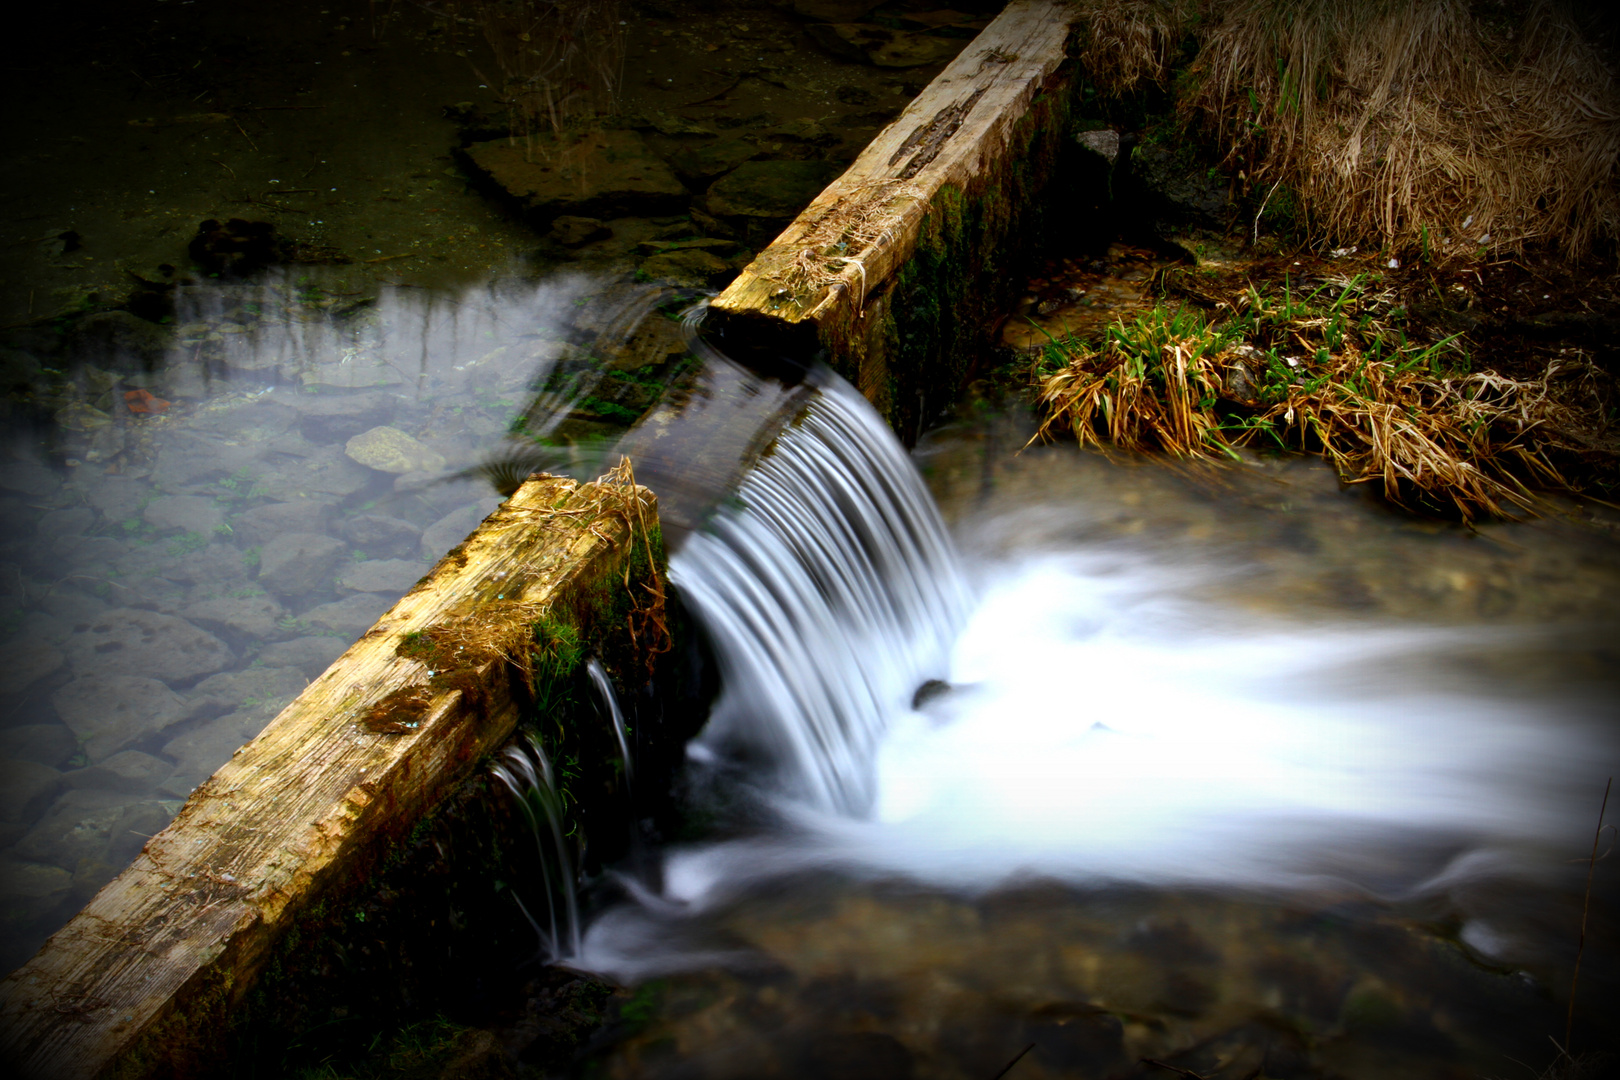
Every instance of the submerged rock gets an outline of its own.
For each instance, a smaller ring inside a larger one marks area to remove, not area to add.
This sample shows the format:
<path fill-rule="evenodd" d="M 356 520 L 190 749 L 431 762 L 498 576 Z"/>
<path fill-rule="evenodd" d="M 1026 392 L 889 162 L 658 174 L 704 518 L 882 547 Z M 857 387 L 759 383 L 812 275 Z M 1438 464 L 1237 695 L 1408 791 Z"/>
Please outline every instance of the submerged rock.
<path fill-rule="evenodd" d="M 64 724 L 29 724 L 0 730 L 0 758 L 30 761 L 54 767 L 60 767 L 76 750 L 77 742 L 72 733 Z"/>
<path fill-rule="evenodd" d="M 113 609 L 88 623 L 64 640 L 63 647 L 76 673 L 96 672 L 99 676 L 123 675 L 174 682 L 186 682 L 228 667 L 233 655 L 221 640 L 180 618 L 151 611 L 132 609 Z"/>
<path fill-rule="evenodd" d="M 336 582 L 339 589 L 354 592 L 399 595 L 410 589 L 430 568 L 427 564 L 412 560 L 390 559 L 369 559 L 352 565 L 338 574 Z"/>
<path fill-rule="evenodd" d="M 0 760 L 0 822 L 32 822 L 49 806 L 62 786 L 62 775 L 53 767 L 30 760 Z"/>
<path fill-rule="evenodd" d="M 395 602 L 394 597 L 369 593 L 356 593 L 338 601 L 318 606 L 304 613 L 301 620 L 318 629 L 338 634 L 351 640 L 366 632 Z"/>
<path fill-rule="evenodd" d="M 180 697 L 158 680 L 132 675 L 91 674 L 82 676 L 65 685 L 51 697 L 57 713 L 79 742 L 91 763 L 98 763 L 137 742 L 168 727 L 182 718 L 186 711 Z"/>
<path fill-rule="evenodd" d="M 727 261 L 705 250 L 692 248 L 651 256 L 642 262 L 640 270 L 647 278 L 680 286 L 699 288 L 720 284 L 723 279 L 737 272 Z"/>
<path fill-rule="evenodd" d="M 565 215 L 554 219 L 548 238 L 565 247 L 574 248 L 612 237 L 613 233 L 600 219 L 570 215 Z"/>
<path fill-rule="evenodd" d="M 270 644 L 261 649 L 256 659 L 267 666 L 295 668 L 307 678 L 312 679 L 324 672 L 346 649 L 347 643 L 339 638 L 321 635 L 310 635 Z"/>
<path fill-rule="evenodd" d="M 123 750 L 100 763 L 68 773 L 62 779 L 65 786 L 75 789 L 89 789 L 139 795 L 151 792 L 174 771 L 174 766 L 160 758 L 135 750 Z"/>
<path fill-rule="evenodd" d="M 6 646 L 7 663 L 0 667 L 0 698 L 23 693 L 43 679 L 60 669 L 67 660 L 62 651 L 45 642 L 13 639 Z"/>
<path fill-rule="evenodd" d="M 631 130 L 591 132 L 570 141 L 537 136 L 532 148 L 506 139 L 474 144 L 463 152 L 470 165 L 514 199 L 528 216 L 547 223 L 561 216 L 617 217 L 665 213 L 681 209 L 691 196 L 667 164 L 649 149 L 641 137 Z"/>
<path fill-rule="evenodd" d="M 789 219 L 795 216 L 819 194 L 843 170 L 837 164 L 819 161 L 783 161 L 751 162 L 744 163 L 712 185 L 707 194 L 708 212 L 725 217 L 751 217 L 777 219 Z"/>
<path fill-rule="evenodd" d="M 266 542 L 260 551 L 259 581 L 266 589 L 285 597 L 300 597 L 329 586 L 335 569 L 344 556 L 345 548 L 341 541 L 323 534 L 301 533 L 284 533 Z"/>
<path fill-rule="evenodd" d="M 445 458 L 406 433 L 394 427 L 379 426 L 350 438 L 345 445 L 345 453 L 350 459 L 370 468 L 397 475 L 419 472 L 434 473 L 445 468 Z"/>
<path fill-rule="evenodd" d="M 394 556 L 416 551 L 422 528 L 412 523 L 398 518 L 375 514 L 360 514 L 343 520 L 338 527 L 339 534 L 356 548 L 370 555 Z"/>

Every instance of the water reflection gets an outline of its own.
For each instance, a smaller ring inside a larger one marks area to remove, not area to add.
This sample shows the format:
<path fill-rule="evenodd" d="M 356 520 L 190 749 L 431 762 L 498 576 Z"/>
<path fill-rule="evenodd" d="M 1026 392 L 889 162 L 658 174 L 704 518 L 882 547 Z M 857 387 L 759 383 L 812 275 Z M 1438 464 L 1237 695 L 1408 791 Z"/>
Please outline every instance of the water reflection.
<path fill-rule="evenodd" d="M 373 295 L 340 294 L 309 273 L 173 288 L 173 322 L 166 330 L 119 311 L 84 318 L 69 338 L 38 342 L 33 384 L 16 398 L 0 478 L 0 620 L 8 662 L 0 682 L 0 919 L 4 924 L 0 969 L 16 967 L 169 821 L 192 789 L 264 725 L 534 469 L 595 475 L 613 441 L 689 364 L 679 319 L 658 309 L 679 299 L 668 290 L 602 278 L 513 276 L 454 295 L 399 287 Z"/>

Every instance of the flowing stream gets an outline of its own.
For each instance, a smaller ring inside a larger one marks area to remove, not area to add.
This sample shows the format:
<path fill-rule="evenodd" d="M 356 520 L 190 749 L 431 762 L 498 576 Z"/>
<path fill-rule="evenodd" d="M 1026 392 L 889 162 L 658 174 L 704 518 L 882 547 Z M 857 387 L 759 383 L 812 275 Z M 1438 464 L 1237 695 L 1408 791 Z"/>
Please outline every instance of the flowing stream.
<path fill-rule="evenodd" d="M 1057 449 L 1016 454 L 1012 418 L 938 433 L 918 454 L 954 527 L 950 532 L 916 468 L 853 389 L 828 375 L 824 389 L 708 524 L 672 559 L 671 578 L 713 638 L 724 687 L 706 731 L 690 749 L 698 812 L 714 814 L 716 839 L 669 848 L 655 886 L 640 882 L 591 924 L 574 963 L 641 985 L 662 1012 L 611 1058 L 610 1075 L 989 1075 L 1028 1042 L 1024 1076 L 1117 1075 L 1145 1056 L 1205 1075 L 1450 1075 L 1457 1067 L 1506 1076 L 1513 1054 L 1545 1061 L 1577 940 L 1581 883 L 1605 777 L 1615 768 L 1612 543 L 1553 523 L 1474 533 L 1400 520 L 1340 490 L 1318 462 L 1259 462 L 1192 480 Z M 1613 966 L 1586 957 L 1588 1007 L 1615 1000 Z M 1599 875 L 1599 909 L 1613 897 L 1611 872 Z"/>

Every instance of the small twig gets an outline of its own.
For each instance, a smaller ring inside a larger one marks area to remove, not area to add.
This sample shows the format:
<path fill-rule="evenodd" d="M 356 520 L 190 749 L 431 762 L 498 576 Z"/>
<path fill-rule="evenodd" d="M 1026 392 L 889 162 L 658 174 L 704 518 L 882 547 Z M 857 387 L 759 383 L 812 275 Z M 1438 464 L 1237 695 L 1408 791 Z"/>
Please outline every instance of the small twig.
<path fill-rule="evenodd" d="M 232 121 L 244 138 L 249 144 L 251 149 L 256 152 L 257 146 L 248 134 L 245 129 L 235 117 L 232 117 Z"/>
<path fill-rule="evenodd" d="M 226 171 L 230 176 L 232 180 L 236 180 L 236 175 L 232 169 L 225 163 L 219 159 L 215 158 L 209 158 Z"/>
<path fill-rule="evenodd" d="M 1141 1063 L 1179 1075 L 1190 1080 L 1209 1080 L 1201 1074 L 1153 1059 L 1144 1057 L 1139 1059 Z"/>
<path fill-rule="evenodd" d="M 1612 784 L 1612 775 L 1606 783 L 1591 855 L 1583 902 L 1583 907 L 1577 952 L 1571 984 L 1564 1043 L 1561 1049 L 1568 1057 L 1575 1009 L 1576 988 L 1583 953 L 1592 884 L 1598 847 L 1603 830 L 1603 821 Z"/>
<path fill-rule="evenodd" d="M 1002 1080 L 1018 1062 L 1034 1048 L 1036 1044 L 1032 1043 L 1025 1047 L 1004 1067 L 990 1080 Z"/>
<path fill-rule="evenodd" d="M 743 77 L 739 76 L 720 90 L 705 97 L 678 104 L 676 108 L 684 108 L 706 103 L 725 96 L 741 84 Z"/>
<path fill-rule="evenodd" d="M 237 111 L 274 111 L 320 109 L 327 108 L 323 103 L 319 105 L 290 105 L 268 106 L 239 106 Z"/>
<path fill-rule="evenodd" d="M 393 255 L 380 256 L 372 259 L 363 260 L 364 265 L 375 264 L 410 257 L 412 257 L 418 253 L 404 253 Z"/>

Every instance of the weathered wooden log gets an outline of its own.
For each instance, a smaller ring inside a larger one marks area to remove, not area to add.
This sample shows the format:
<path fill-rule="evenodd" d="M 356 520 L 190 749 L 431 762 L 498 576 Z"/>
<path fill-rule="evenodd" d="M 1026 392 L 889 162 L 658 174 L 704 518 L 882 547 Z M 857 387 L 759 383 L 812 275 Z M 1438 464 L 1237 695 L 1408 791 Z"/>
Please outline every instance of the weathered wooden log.
<path fill-rule="evenodd" d="M 954 399 L 986 322 L 1002 309 L 1018 252 L 1038 230 L 1039 195 L 1055 170 L 1069 111 L 1072 67 L 1066 60 L 1076 12 L 1063 0 L 1014 0 L 713 303 L 723 347 L 742 353 L 748 340 L 768 339 L 767 349 L 806 351 L 819 339 L 836 370 L 850 378 L 908 442 L 927 419 Z"/>
<path fill-rule="evenodd" d="M 471 773 L 478 761 L 510 736 L 538 678 L 561 677 L 547 651 L 566 638 L 575 664 L 582 645 L 634 666 L 660 647 L 663 549 L 652 496 L 622 470 L 589 485 L 551 477 L 532 477 L 264 730 L 195 791 L 172 823 L 27 964 L 0 982 L 0 1056 L 16 1076 L 50 1078 L 189 1076 L 218 1069 L 233 1008 L 249 993 L 285 934 L 306 913 L 366 872 Z"/>

